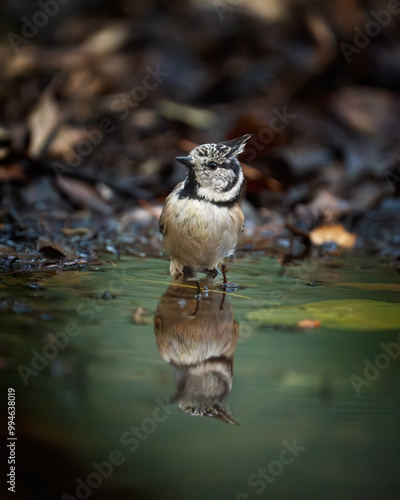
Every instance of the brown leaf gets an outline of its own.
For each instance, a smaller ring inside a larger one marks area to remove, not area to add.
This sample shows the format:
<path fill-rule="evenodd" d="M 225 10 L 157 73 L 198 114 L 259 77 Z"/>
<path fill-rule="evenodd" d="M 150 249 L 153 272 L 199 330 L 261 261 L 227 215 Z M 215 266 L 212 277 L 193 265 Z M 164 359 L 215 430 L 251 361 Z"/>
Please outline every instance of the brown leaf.
<path fill-rule="evenodd" d="M 313 36 L 316 42 L 316 48 L 309 62 L 310 66 L 314 72 L 319 72 L 331 62 L 336 56 L 338 48 L 336 38 L 330 25 L 322 16 L 309 13 L 306 17 L 307 26 L 310 32 Z"/>
<path fill-rule="evenodd" d="M 87 139 L 83 133 L 85 129 L 81 128 L 64 125 L 65 126 L 60 127 L 51 144 L 49 148 L 49 152 L 56 157 L 62 157 L 65 161 L 69 161 L 73 162 L 76 158 L 76 154 L 74 151 L 76 144 L 80 141 Z"/>
<path fill-rule="evenodd" d="M 354 248 L 356 241 L 357 235 L 347 232 L 339 223 L 334 225 L 327 225 L 321 226 L 317 228 L 310 232 L 310 238 L 313 244 L 317 245 L 321 245 L 325 243 L 335 243 L 341 247 L 346 248 Z"/>
<path fill-rule="evenodd" d="M 32 158 L 37 157 L 44 153 L 48 146 L 52 136 L 58 128 L 61 121 L 61 116 L 59 107 L 56 101 L 50 91 L 46 89 L 41 96 L 33 110 L 28 118 L 28 123 L 31 134 L 30 144 L 28 152 Z"/>
<path fill-rule="evenodd" d="M 306 208 L 316 220 L 322 215 L 326 221 L 333 221 L 339 217 L 352 211 L 351 203 L 334 195 L 327 190 L 321 189 L 316 194 L 312 202 L 307 205 Z"/>
<path fill-rule="evenodd" d="M 42 237 L 37 240 L 37 250 L 49 257 L 54 258 L 59 258 L 64 259 L 69 252 L 58 243 L 51 239 L 46 237 Z"/>
<path fill-rule="evenodd" d="M 83 181 L 61 177 L 57 177 L 56 182 L 60 190 L 66 194 L 75 204 L 86 207 L 94 211 L 107 215 L 112 214 L 112 208 L 104 201 L 96 190 L 91 186 Z"/>
<path fill-rule="evenodd" d="M 393 131 L 398 123 L 396 112 L 399 108 L 399 101 L 396 94 L 385 89 L 380 89 L 364 86 L 354 86 L 352 87 L 343 87 L 338 91 L 332 101 L 332 106 L 335 113 L 351 127 L 365 134 L 370 134 L 375 137 L 378 134 L 384 134 Z"/>
<path fill-rule="evenodd" d="M 102 57 L 115 52 L 125 43 L 129 35 L 129 27 L 127 24 L 120 22 L 115 22 L 117 23 L 110 24 L 89 36 L 80 47 L 80 51 L 91 55 L 102 56 Z"/>
<path fill-rule="evenodd" d="M 61 229 L 62 233 L 68 236 L 83 235 L 85 235 L 89 233 L 90 231 L 90 229 L 86 227 L 81 227 L 79 228 L 63 228 Z"/>
<path fill-rule="evenodd" d="M 134 311 L 133 312 L 133 320 L 135 324 L 140 325 L 147 325 L 152 323 L 152 318 L 150 318 L 148 311 L 144 308 L 140 306 Z"/>
<path fill-rule="evenodd" d="M 14 180 L 18 180 L 23 182 L 27 182 L 27 178 L 25 174 L 22 170 L 19 165 L 15 164 L 10 165 L 6 167 L 7 166 L 0 166 L 0 182 L 2 182 Z"/>
<path fill-rule="evenodd" d="M 269 23 L 277 22 L 283 20 L 287 16 L 288 10 L 287 6 L 285 3 L 278 0 L 270 0 L 267 2 L 264 0 L 254 0 L 243 3 L 243 8 L 247 10 L 251 15 L 257 18 L 261 18 Z M 241 2 L 233 2 L 229 5 L 235 6 L 240 4 Z"/>
<path fill-rule="evenodd" d="M 321 321 L 317 319 L 303 319 L 299 321 L 298 320 L 297 325 L 298 327 L 304 329 L 315 329 L 320 327 L 321 325 Z"/>

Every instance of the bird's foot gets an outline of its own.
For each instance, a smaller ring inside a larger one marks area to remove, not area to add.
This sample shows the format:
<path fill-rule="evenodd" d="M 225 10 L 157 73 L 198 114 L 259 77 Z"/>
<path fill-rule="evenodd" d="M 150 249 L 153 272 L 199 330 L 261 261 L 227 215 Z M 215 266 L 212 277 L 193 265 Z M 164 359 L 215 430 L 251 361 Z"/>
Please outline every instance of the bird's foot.
<path fill-rule="evenodd" d="M 228 292 L 234 292 L 238 290 L 243 288 L 242 286 L 236 283 L 228 281 L 226 275 L 226 266 L 223 262 L 221 268 L 222 266 L 223 281 L 220 287 L 223 291 Z"/>
<path fill-rule="evenodd" d="M 244 287 L 237 283 L 233 282 L 229 282 L 223 281 L 220 286 L 221 290 L 222 290 L 228 293 L 237 291 L 244 288 Z"/>
<path fill-rule="evenodd" d="M 221 273 L 220 272 L 217 268 L 212 268 L 214 269 L 208 269 L 205 271 L 207 276 L 208 277 L 212 279 L 216 278 L 217 275 Z"/>

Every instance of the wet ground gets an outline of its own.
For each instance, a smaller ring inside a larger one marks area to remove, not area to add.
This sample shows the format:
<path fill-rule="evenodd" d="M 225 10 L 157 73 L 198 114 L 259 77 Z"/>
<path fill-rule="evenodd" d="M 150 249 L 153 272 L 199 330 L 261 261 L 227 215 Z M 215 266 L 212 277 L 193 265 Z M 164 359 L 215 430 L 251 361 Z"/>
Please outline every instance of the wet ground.
<path fill-rule="evenodd" d="M 282 268 L 275 258 L 252 255 L 229 264 L 229 278 L 245 287 L 227 296 L 207 280 L 170 285 L 167 260 L 126 258 L 84 271 L 66 271 L 59 275 L 46 273 L 2 275 L 0 282 L 2 317 L 1 353 L 2 385 L 16 389 L 17 498 L 86 498 L 151 499 L 350 499 L 398 499 L 400 380 L 399 376 L 400 330 L 400 275 L 384 258 L 352 253 Z"/>

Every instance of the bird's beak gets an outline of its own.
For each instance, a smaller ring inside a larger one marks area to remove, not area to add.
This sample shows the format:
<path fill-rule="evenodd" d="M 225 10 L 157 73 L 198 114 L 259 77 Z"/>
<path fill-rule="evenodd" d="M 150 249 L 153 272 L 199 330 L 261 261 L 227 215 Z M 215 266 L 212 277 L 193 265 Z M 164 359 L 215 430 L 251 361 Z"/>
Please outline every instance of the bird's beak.
<path fill-rule="evenodd" d="M 180 157 L 176 157 L 176 160 L 188 167 L 192 167 L 191 158 L 187 156 L 182 156 Z"/>

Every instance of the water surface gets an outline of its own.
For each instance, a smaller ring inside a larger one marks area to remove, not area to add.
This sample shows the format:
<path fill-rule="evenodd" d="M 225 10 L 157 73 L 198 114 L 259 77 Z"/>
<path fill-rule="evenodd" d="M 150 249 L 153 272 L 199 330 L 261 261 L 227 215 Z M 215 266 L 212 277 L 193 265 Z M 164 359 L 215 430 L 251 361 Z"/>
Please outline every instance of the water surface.
<path fill-rule="evenodd" d="M 271 498 L 276 499 L 398 499 L 400 385 L 398 354 L 400 350 L 400 276 L 383 258 L 354 255 L 305 262 L 283 269 L 275 257 L 250 256 L 230 264 L 229 278 L 246 287 L 233 294 L 206 292 L 187 287 L 169 287 L 168 261 L 127 258 L 88 271 L 70 271 L 57 275 L 39 274 L 2 275 L 0 292 L 3 299 L 1 339 L 2 385 L 17 389 L 17 498 L 84 498 L 92 498 L 201 499 Z M 320 328 L 302 329 L 297 326 L 304 318 Z M 207 411 L 216 418 L 189 415 Z M 393 350 L 387 355 L 382 344 Z"/>

